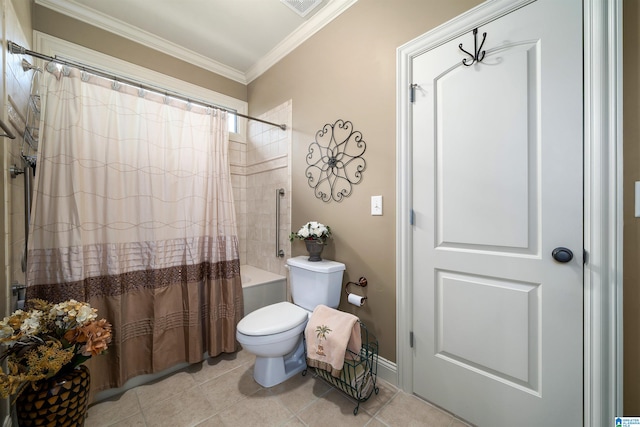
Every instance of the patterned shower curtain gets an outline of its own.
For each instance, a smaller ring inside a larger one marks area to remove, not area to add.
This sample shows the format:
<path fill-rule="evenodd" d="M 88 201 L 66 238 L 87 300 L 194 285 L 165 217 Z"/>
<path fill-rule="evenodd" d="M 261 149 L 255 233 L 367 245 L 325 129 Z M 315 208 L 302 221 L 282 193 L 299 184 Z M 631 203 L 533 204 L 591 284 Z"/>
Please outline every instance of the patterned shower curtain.
<path fill-rule="evenodd" d="M 243 312 L 237 233 L 228 160 L 227 112 L 194 105 L 86 73 L 77 69 L 50 64 L 47 68 L 43 109 L 44 127 L 38 154 L 28 251 L 27 298 L 40 298 L 53 302 L 74 299 L 88 302 L 114 326 L 114 337 L 107 354 L 90 359 L 93 392 L 121 386 L 131 377 L 160 371 L 180 363 L 201 361 L 205 352 L 211 356 L 236 351 L 235 330 Z"/>

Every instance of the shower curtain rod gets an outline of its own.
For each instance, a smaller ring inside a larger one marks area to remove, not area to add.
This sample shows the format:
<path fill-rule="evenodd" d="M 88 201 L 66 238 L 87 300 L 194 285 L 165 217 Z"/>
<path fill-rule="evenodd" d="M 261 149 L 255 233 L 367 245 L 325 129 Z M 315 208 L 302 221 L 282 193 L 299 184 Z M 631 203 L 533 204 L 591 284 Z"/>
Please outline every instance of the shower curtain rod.
<path fill-rule="evenodd" d="M 115 75 L 107 71 L 76 62 L 46 55 L 41 53 L 29 50 L 11 41 L 8 41 L 8 50 L 13 54 L 29 55 L 44 60 L 70 66 L 116 81 L 162 94 L 169 95 L 175 98 L 188 102 L 196 103 L 206 107 L 224 111 L 246 119 L 259 122 L 273 126 L 278 127 L 283 130 L 287 129 L 286 124 L 279 124 L 242 114 L 230 109 L 208 103 L 205 101 L 187 97 L 179 93 L 132 79 Z"/>

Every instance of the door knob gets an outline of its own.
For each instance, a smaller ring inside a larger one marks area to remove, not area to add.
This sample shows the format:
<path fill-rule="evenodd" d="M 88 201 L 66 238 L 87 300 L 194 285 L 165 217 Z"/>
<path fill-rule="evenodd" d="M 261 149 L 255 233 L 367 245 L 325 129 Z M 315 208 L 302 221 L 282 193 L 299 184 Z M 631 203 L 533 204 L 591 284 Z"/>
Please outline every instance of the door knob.
<path fill-rule="evenodd" d="M 556 247 L 552 252 L 552 257 L 557 261 L 561 263 L 566 263 L 572 260 L 573 258 L 573 253 L 570 249 L 563 247 Z"/>

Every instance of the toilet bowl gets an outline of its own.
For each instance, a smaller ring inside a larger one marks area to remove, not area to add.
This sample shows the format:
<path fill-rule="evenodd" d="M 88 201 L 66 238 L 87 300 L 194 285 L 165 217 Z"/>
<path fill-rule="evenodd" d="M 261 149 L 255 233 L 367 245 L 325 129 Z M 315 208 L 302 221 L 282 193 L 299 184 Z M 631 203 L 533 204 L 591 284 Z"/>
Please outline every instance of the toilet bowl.
<path fill-rule="evenodd" d="M 320 303 L 335 308 L 339 305 L 344 264 L 333 261 L 325 260 L 318 262 L 311 262 L 305 257 L 296 257 L 287 261 L 290 271 L 290 279 L 293 303 L 281 302 L 263 307 L 248 314 L 237 325 L 236 339 L 244 349 L 256 356 L 253 377 L 262 387 L 273 387 L 305 369 L 306 365 L 303 333 L 313 309 Z"/>
<path fill-rule="evenodd" d="M 254 380 L 264 387 L 271 387 L 280 383 L 303 370 L 306 366 L 303 342 L 303 332 L 307 323 L 310 313 L 302 308 L 288 302 L 280 302 L 259 309 L 249 314 L 238 323 L 236 337 L 243 348 L 257 357 L 254 368 Z"/>

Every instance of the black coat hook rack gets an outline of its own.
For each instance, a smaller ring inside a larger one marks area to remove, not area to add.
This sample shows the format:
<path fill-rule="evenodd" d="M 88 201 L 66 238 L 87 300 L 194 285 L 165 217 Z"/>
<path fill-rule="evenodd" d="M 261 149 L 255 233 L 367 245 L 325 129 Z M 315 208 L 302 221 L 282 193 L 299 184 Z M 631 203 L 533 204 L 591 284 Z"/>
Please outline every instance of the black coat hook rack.
<path fill-rule="evenodd" d="M 470 66 L 476 62 L 482 62 L 485 56 L 486 51 L 481 50 L 485 42 L 487 33 L 485 31 L 483 34 L 483 38 L 478 48 L 478 28 L 473 29 L 474 41 L 474 55 L 464 49 L 462 43 L 459 44 L 459 49 L 470 57 L 462 60 L 462 64 L 466 66 Z"/>

